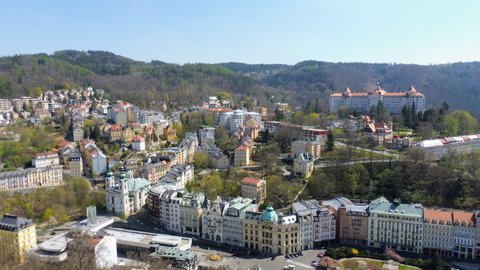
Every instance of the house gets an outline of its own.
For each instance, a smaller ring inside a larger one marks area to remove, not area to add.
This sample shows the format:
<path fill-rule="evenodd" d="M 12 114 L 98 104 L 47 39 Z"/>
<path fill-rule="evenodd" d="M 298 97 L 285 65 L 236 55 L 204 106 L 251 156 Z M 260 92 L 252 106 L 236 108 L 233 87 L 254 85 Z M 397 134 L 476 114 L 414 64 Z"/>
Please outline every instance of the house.
<path fill-rule="evenodd" d="M 4 259 L 10 259 L 14 262 L 21 263 L 25 261 L 26 251 L 37 246 L 36 235 L 36 225 L 31 219 L 5 214 L 1 220 L 0 218 L 0 239 L 3 247 L 8 247 L 8 250 L 3 250 L 3 255 L 0 261 L 3 265 L 5 263 Z"/>
<path fill-rule="evenodd" d="M 249 147 L 243 144 L 241 144 L 241 145 L 234 149 L 234 166 L 248 166 L 250 163 L 251 153 Z"/>
<path fill-rule="evenodd" d="M 267 193 L 266 190 L 266 181 L 262 179 L 253 178 L 249 177 L 246 177 L 242 180 L 241 185 L 241 191 L 242 197 L 247 198 L 249 198 L 255 200 L 257 204 L 261 204 L 265 201 Z"/>
<path fill-rule="evenodd" d="M 314 161 L 313 157 L 309 154 L 305 152 L 297 155 L 294 160 L 294 172 L 295 174 L 300 176 L 301 177 L 306 178 L 310 177 L 314 169 Z"/>
<path fill-rule="evenodd" d="M 177 140 L 176 129 L 171 125 L 169 125 L 164 128 L 163 129 L 163 137 L 167 142 L 172 143 L 176 141 Z"/>
<path fill-rule="evenodd" d="M 137 151 L 145 151 L 146 147 L 145 146 L 145 139 L 142 137 L 138 135 L 134 136 L 136 137 L 133 137 L 131 145 L 132 146 L 132 150 Z"/>
<path fill-rule="evenodd" d="M 393 136 L 392 126 L 393 124 L 388 125 L 383 122 L 369 122 L 371 123 L 367 123 L 364 129 L 364 133 L 367 137 L 371 141 L 376 145 L 382 145 L 386 142 L 391 140 Z"/>

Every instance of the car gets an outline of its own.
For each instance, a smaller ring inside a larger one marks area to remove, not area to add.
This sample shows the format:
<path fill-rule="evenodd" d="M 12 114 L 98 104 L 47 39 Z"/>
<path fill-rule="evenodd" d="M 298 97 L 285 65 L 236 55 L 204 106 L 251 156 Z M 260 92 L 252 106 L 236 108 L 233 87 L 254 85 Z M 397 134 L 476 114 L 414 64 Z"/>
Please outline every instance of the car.
<path fill-rule="evenodd" d="M 317 257 L 322 258 L 324 257 L 324 253 L 322 252 L 321 252 L 317 254 Z"/>
<path fill-rule="evenodd" d="M 271 259 L 272 261 L 275 260 L 275 256 L 272 256 Z"/>
<path fill-rule="evenodd" d="M 311 264 L 311 266 L 316 267 L 318 266 L 318 262 L 316 261 L 312 261 Z"/>
<path fill-rule="evenodd" d="M 295 269 L 295 265 L 287 265 L 282 268 L 286 270 L 291 270 Z"/>

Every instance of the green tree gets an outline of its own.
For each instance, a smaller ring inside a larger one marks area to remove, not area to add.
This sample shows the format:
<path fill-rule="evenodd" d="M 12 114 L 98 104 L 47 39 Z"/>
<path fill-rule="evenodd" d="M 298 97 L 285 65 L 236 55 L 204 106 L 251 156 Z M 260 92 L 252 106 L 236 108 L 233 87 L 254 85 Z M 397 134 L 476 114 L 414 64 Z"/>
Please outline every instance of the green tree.
<path fill-rule="evenodd" d="M 333 151 L 335 147 L 335 140 L 333 132 L 330 129 L 327 134 L 327 139 L 325 143 L 325 147 L 327 152 Z"/>
<path fill-rule="evenodd" d="M 208 155 L 204 152 L 200 151 L 196 151 L 194 155 L 194 162 L 193 162 L 196 169 L 203 169 L 207 167 L 208 165 Z"/>

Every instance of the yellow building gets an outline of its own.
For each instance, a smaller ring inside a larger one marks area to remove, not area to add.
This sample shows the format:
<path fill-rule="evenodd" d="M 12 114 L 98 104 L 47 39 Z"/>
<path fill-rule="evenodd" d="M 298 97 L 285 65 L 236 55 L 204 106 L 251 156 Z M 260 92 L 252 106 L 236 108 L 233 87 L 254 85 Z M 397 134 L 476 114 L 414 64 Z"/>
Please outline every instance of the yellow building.
<path fill-rule="evenodd" d="M 11 215 L 4 215 L 0 222 L 0 250 L 2 250 L 2 255 L 9 255 L 7 256 L 1 256 L 2 262 L 1 260 L 0 265 L 5 265 L 10 262 L 14 262 L 23 263 L 25 259 L 25 252 L 29 249 L 37 246 L 36 237 L 35 225 L 32 220 Z"/>
<path fill-rule="evenodd" d="M 234 151 L 234 166 L 248 166 L 250 163 L 250 149 L 245 145 L 239 145 Z"/>
<path fill-rule="evenodd" d="M 125 127 L 122 132 L 122 138 L 123 142 L 127 143 L 131 143 L 135 135 L 134 129 L 129 127 Z"/>
<path fill-rule="evenodd" d="M 298 223 L 296 215 L 291 215 L 285 216 L 280 213 L 275 212 L 271 206 L 267 206 L 266 210 L 262 213 L 256 212 L 246 212 L 243 222 L 244 232 L 244 238 L 243 242 L 246 249 L 259 252 L 265 254 L 270 254 L 283 255 L 295 253 L 301 251 L 300 225 Z"/>

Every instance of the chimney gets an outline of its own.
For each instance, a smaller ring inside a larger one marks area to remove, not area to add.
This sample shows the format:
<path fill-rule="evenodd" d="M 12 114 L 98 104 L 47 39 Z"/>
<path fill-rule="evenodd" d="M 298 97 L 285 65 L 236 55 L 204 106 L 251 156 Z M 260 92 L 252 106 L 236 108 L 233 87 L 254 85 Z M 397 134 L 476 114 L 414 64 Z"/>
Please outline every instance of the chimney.
<path fill-rule="evenodd" d="M 96 206 L 88 206 L 86 210 L 87 214 L 87 224 L 90 225 L 97 223 Z"/>

